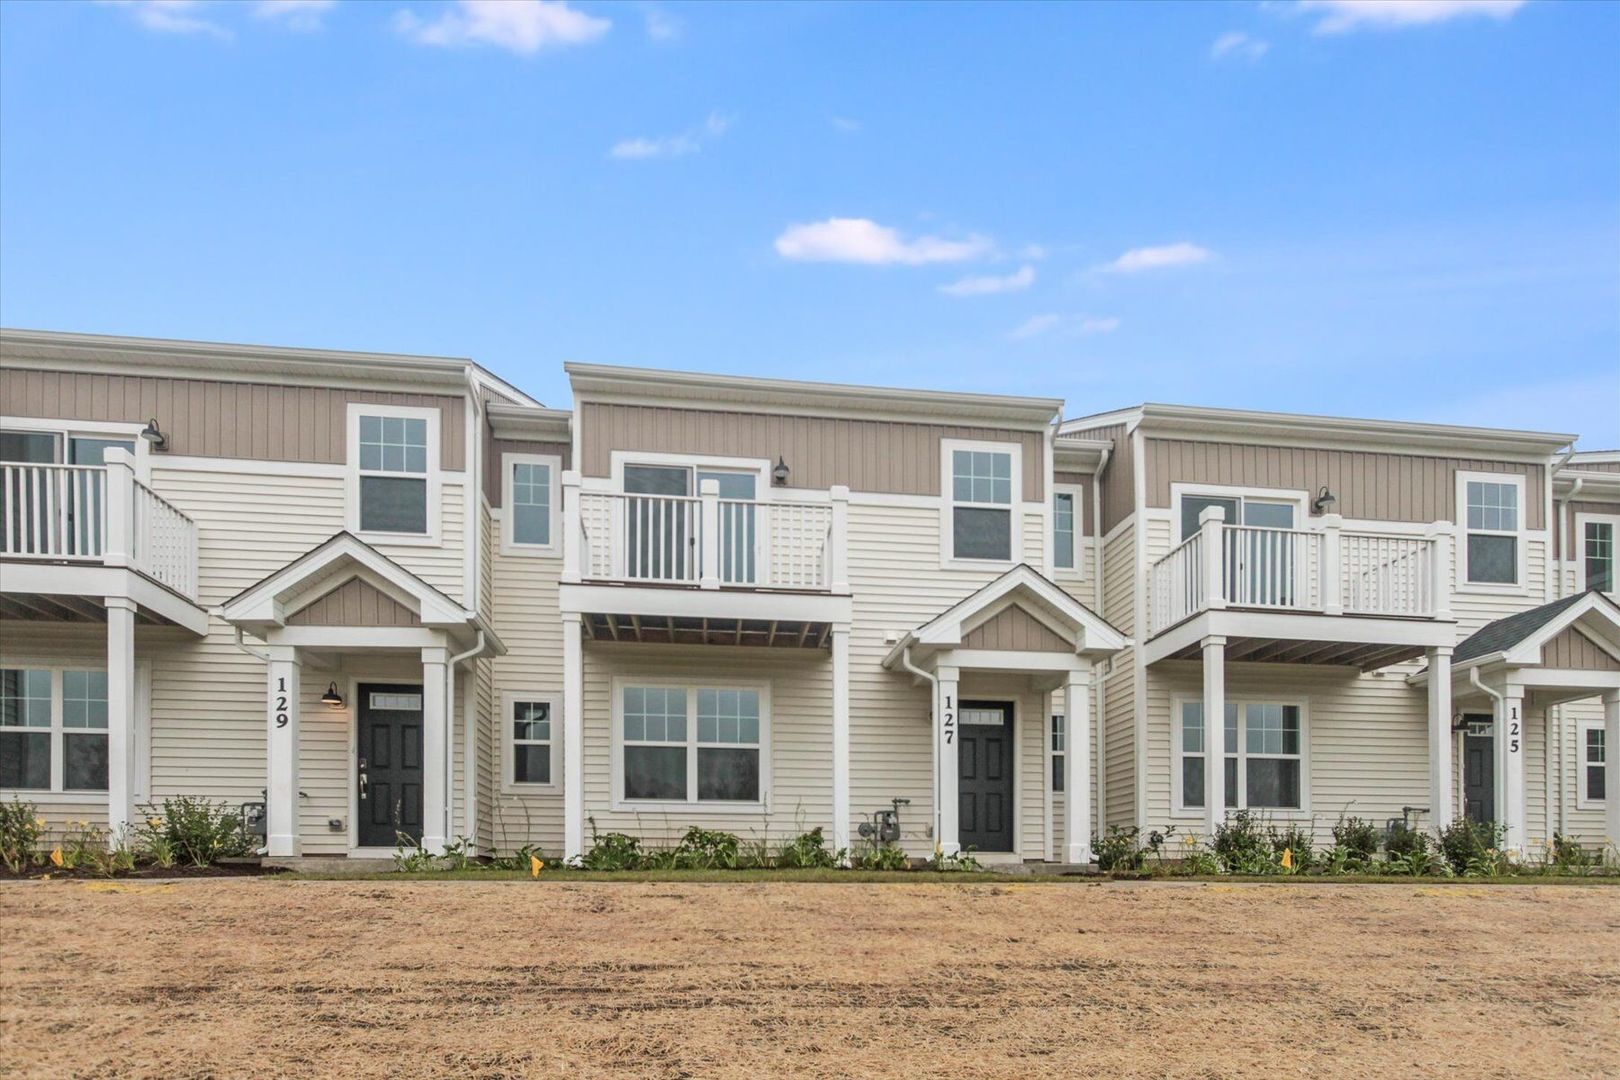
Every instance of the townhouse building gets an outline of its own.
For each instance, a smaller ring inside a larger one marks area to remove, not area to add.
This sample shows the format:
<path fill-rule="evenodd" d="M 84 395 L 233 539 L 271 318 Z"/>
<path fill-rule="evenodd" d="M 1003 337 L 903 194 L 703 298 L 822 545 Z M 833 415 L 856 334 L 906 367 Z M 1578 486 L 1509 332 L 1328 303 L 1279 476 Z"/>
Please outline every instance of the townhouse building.
<path fill-rule="evenodd" d="M 862 821 L 891 810 L 909 855 L 972 849 L 982 862 L 1088 863 L 1093 836 L 1116 824 L 1208 834 L 1231 807 L 1327 831 L 1341 814 L 1433 827 L 1462 816 L 1504 823 L 1511 846 L 1527 851 L 1557 832 L 1596 845 L 1620 834 L 1613 747 L 1620 738 L 1620 608 L 1614 604 L 1620 453 L 1573 453 L 1574 435 L 1148 405 L 1066 420 L 1060 399 L 930 392 L 571 364 L 572 409 L 547 408 L 471 361 L 19 331 L 0 331 L 0 796 L 119 830 L 149 802 L 180 794 L 264 805 L 270 858 L 376 857 L 406 837 L 434 850 L 465 837 L 487 852 L 533 844 L 572 858 L 609 830 L 670 844 L 694 824 L 775 843 L 820 827 L 834 847 L 854 847 Z"/>

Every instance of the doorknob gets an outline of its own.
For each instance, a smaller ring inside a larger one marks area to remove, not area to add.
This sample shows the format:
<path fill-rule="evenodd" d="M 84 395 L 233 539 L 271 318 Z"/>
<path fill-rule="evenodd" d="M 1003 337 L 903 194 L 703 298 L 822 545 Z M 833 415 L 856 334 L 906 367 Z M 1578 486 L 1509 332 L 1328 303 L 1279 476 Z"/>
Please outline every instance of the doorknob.
<path fill-rule="evenodd" d="M 362 801 L 367 798 L 368 784 L 368 778 L 365 769 L 365 762 L 363 758 L 360 762 L 359 782 L 358 785 L 359 789 L 358 796 Z"/>

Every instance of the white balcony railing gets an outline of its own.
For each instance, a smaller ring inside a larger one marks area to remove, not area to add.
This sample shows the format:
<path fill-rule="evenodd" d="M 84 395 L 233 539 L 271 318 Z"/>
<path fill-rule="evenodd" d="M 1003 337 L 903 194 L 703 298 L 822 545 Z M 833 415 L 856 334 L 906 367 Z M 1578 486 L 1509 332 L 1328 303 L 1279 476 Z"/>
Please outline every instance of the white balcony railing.
<path fill-rule="evenodd" d="M 195 522 L 135 478 L 130 458 L 123 451 L 109 450 L 107 466 L 0 463 L 0 557 L 60 562 L 130 566 L 192 600 L 197 596 L 197 532 Z"/>
<path fill-rule="evenodd" d="M 1323 515 L 1318 529 L 1300 530 L 1225 525 L 1221 508 L 1206 509 L 1199 530 L 1154 564 L 1151 573 L 1151 631 L 1156 634 L 1201 611 L 1226 607 L 1297 612 L 1423 618 L 1448 617 L 1449 525 L 1440 521 L 1428 527 L 1424 536 L 1345 531 L 1337 515 Z"/>
<path fill-rule="evenodd" d="M 643 584 L 678 585 L 705 588 L 746 588 L 831 591 L 841 583 L 847 514 L 847 489 L 835 489 L 829 503 L 808 503 L 720 499 L 711 480 L 698 497 L 580 491 L 570 475 L 564 479 L 565 579 Z"/>

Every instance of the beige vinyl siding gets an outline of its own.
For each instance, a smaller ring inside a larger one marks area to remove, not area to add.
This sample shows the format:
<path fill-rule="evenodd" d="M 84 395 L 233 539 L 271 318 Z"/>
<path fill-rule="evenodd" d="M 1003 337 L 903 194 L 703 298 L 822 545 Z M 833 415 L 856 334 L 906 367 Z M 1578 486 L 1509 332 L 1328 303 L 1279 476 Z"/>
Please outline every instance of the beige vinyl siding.
<path fill-rule="evenodd" d="M 831 823 L 831 661 L 823 650 L 780 650 L 587 643 L 584 650 L 584 744 L 585 807 L 598 832 L 626 832 L 655 847 L 673 845 L 690 826 L 729 831 L 749 840 L 780 841 L 817 826 L 827 829 Z M 696 687 L 708 680 L 743 680 L 769 684 L 770 795 L 766 809 L 728 809 L 698 804 L 676 807 L 612 806 L 612 690 L 614 678 L 680 681 Z M 592 842 L 587 824 L 586 846 Z"/>
<path fill-rule="evenodd" d="M 47 419 L 141 423 L 155 417 L 169 441 L 168 452 L 178 455 L 343 464 L 347 449 L 347 405 L 355 402 L 439 408 L 441 417 L 441 469 L 459 471 L 465 459 L 465 401 L 460 395 L 439 395 L 138 375 L 44 371 L 9 366 L 0 370 L 0 398 L 8 415 Z"/>
<path fill-rule="evenodd" d="M 485 744 L 489 807 L 480 809 L 480 819 L 488 825 L 492 846 L 503 852 L 531 843 L 560 858 L 563 847 L 563 805 L 561 736 L 564 726 L 563 706 L 562 631 L 558 595 L 562 558 L 500 555 L 499 540 L 504 520 L 493 518 L 489 521 L 493 586 L 492 618 L 509 652 L 490 662 L 487 688 L 489 724 Z M 554 703 L 553 736 L 557 741 L 552 788 L 502 790 L 506 767 L 502 757 L 507 719 L 503 706 L 503 693 L 539 693 Z"/>
<path fill-rule="evenodd" d="M 1587 725 L 1603 726 L 1603 709 L 1600 698 L 1593 697 L 1563 704 L 1561 725 L 1554 743 L 1555 765 L 1560 759 L 1563 765 L 1556 770 L 1559 783 L 1558 796 L 1563 814 L 1563 831 L 1587 846 L 1596 848 L 1611 843 L 1620 844 L 1620 838 L 1609 837 L 1605 815 L 1605 802 L 1593 803 L 1583 808 L 1579 801 L 1581 771 L 1584 767 L 1584 732 Z M 1553 828 L 1559 828 L 1558 806 L 1554 806 Z M 1608 798 L 1618 797 L 1611 791 Z"/>
<path fill-rule="evenodd" d="M 579 407 L 583 475 L 609 477 L 612 451 L 638 451 L 785 460 L 791 471 L 791 487 L 823 490 L 840 483 L 860 492 L 920 495 L 940 495 L 941 438 L 1017 443 L 1022 446 L 1024 499 L 1039 502 L 1043 497 L 1044 432 L 898 421 L 817 417 L 662 406 L 585 403 Z"/>
<path fill-rule="evenodd" d="M 1128 647 L 1113 658 L 1111 668 L 1104 681 L 1104 707 L 1105 745 L 1103 754 L 1095 759 L 1106 772 L 1106 823 L 1127 826 L 1134 823 L 1136 808 L 1135 691 L 1135 650 Z M 1135 523 L 1127 523 L 1108 540 L 1104 549 L 1104 616 L 1124 634 L 1134 634 Z"/>
<path fill-rule="evenodd" d="M 1410 522 L 1457 521 L 1455 476 L 1458 470 L 1523 475 L 1526 480 L 1524 516 L 1527 529 L 1537 530 L 1544 527 L 1543 466 L 1464 458 L 1441 457 L 1148 438 L 1144 450 L 1148 507 L 1171 508 L 1171 483 L 1176 482 L 1317 491 L 1324 485 L 1337 496 L 1337 512 L 1347 519 Z"/>
<path fill-rule="evenodd" d="M 562 470 L 570 469 L 571 448 L 568 443 L 497 438 L 491 436 L 486 443 L 483 484 L 483 494 L 492 508 L 501 508 L 503 499 L 504 479 L 502 472 L 502 457 L 507 454 L 525 454 L 557 456 L 560 460 Z M 557 510 L 560 519 L 560 506 Z"/>
<path fill-rule="evenodd" d="M 296 612 L 287 618 L 288 625 L 313 626 L 361 626 L 394 627 L 421 626 L 420 619 L 415 612 L 357 576 Z"/>

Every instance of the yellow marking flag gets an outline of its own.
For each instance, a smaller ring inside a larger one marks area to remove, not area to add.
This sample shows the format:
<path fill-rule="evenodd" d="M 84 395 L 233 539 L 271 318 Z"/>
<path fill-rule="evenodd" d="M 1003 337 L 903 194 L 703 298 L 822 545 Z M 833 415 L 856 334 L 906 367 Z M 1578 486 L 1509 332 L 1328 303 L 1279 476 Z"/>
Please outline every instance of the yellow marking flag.
<path fill-rule="evenodd" d="M 64 859 L 61 847 L 58 846 L 51 851 L 50 860 L 56 866 L 61 868 L 64 864 Z"/>
<path fill-rule="evenodd" d="M 543 861 L 531 854 L 530 861 L 531 878 L 538 878 L 544 865 Z"/>

